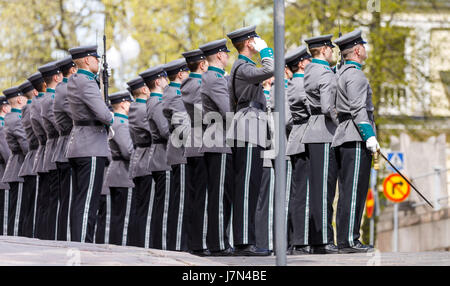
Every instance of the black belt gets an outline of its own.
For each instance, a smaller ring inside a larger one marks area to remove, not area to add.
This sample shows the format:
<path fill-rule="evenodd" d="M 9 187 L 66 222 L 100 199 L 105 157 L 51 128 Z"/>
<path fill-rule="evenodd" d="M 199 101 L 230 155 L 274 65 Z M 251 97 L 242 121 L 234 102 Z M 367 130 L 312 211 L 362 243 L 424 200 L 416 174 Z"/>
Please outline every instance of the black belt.
<path fill-rule="evenodd" d="M 296 125 L 301 125 L 307 123 L 309 119 L 309 117 L 307 118 L 303 118 L 293 119 L 293 124 Z"/>
<path fill-rule="evenodd" d="M 136 147 L 143 148 L 147 148 L 151 146 L 152 145 L 151 142 L 147 142 L 149 143 L 141 143 L 135 144 Z"/>
<path fill-rule="evenodd" d="M 18 155 L 19 154 L 23 155 L 23 154 L 22 150 L 13 150 L 11 151 L 13 155 Z"/>
<path fill-rule="evenodd" d="M 339 113 L 338 116 L 339 123 L 343 123 L 345 121 L 353 119 L 352 115 L 349 113 Z"/>
<path fill-rule="evenodd" d="M 115 161 L 122 161 L 127 162 L 130 160 L 127 160 L 122 157 L 118 156 L 116 156 L 112 157 L 112 160 Z"/>
<path fill-rule="evenodd" d="M 48 139 L 55 139 L 59 137 L 59 134 L 57 133 L 53 134 L 49 134 L 48 136 Z"/>
<path fill-rule="evenodd" d="M 161 138 L 159 139 L 155 139 L 153 140 L 153 144 L 167 144 L 167 140 L 165 139 Z"/>
<path fill-rule="evenodd" d="M 40 144 L 32 144 L 34 145 L 29 145 L 29 149 L 31 150 L 35 150 L 38 149 L 39 145 Z"/>
<path fill-rule="evenodd" d="M 60 135 L 61 136 L 66 136 L 70 135 L 71 131 L 72 130 L 64 130 L 66 131 L 62 131 Z"/>
<path fill-rule="evenodd" d="M 263 104 L 255 101 L 251 101 L 247 103 L 249 104 L 244 103 L 238 104 L 237 108 L 237 112 L 238 111 L 244 108 L 250 107 L 258 109 L 264 111 L 266 111 L 266 106 Z"/>
<path fill-rule="evenodd" d="M 323 114 L 321 108 L 316 108 L 311 106 L 310 108 L 311 112 L 311 115 L 321 115 Z"/>
<path fill-rule="evenodd" d="M 0 159 L 0 165 L 4 165 L 6 163 L 4 159 Z"/>
<path fill-rule="evenodd" d="M 101 122 L 97 120 L 80 120 L 78 121 L 74 121 L 74 126 L 102 126 L 105 125 Z"/>

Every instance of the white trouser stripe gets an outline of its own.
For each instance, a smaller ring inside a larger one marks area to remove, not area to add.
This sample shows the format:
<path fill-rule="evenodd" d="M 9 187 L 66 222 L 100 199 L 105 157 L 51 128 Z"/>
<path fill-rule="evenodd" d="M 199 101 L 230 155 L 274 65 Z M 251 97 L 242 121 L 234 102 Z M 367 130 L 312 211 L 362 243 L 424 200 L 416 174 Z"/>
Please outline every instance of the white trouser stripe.
<path fill-rule="evenodd" d="M 231 207 L 230 217 L 229 226 L 229 232 L 230 230 L 229 237 L 229 242 L 232 248 L 233 246 L 234 248 L 234 236 L 233 231 L 234 233 L 233 224 L 233 204 Z"/>
<path fill-rule="evenodd" d="M 37 205 L 38 201 L 39 187 L 39 175 L 36 176 L 35 194 L 34 206 L 33 215 L 33 220 L 32 233 L 32 237 L 34 238 L 36 237 L 35 233 L 36 221 Z"/>
<path fill-rule="evenodd" d="M 127 239 L 129 220 L 131 210 L 132 192 L 132 188 L 128 188 L 127 195 L 127 201 L 125 218 L 124 223 L 122 240 L 122 244 L 124 247 L 127 243 Z"/>
<path fill-rule="evenodd" d="M 88 224 L 88 218 L 90 206 L 90 203 L 92 195 L 94 182 L 95 178 L 96 168 L 96 157 L 92 157 L 91 160 L 91 166 L 89 183 L 88 188 L 83 215 L 82 230 L 81 238 L 81 242 L 85 242 Z"/>
<path fill-rule="evenodd" d="M 58 228 L 58 220 L 60 205 L 60 201 L 58 197 L 57 209 L 56 216 L 55 234 L 55 240 L 57 240 Z"/>
<path fill-rule="evenodd" d="M 70 179 L 69 196 L 68 214 L 67 221 L 67 241 L 71 241 L 70 226 L 70 215 L 71 211 L 72 193 L 72 187 L 73 189 L 72 182 L 72 172 L 70 172 Z"/>
<path fill-rule="evenodd" d="M 167 233 L 168 213 L 169 204 L 170 188 L 170 180 L 171 176 L 170 171 L 166 171 L 165 193 L 164 208 L 163 218 L 162 233 L 162 249 L 165 250 L 167 249 Z"/>
<path fill-rule="evenodd" d="M 269 197 L 269 201 L 268 222 L 268 242 L 269 250 L 273 250 L 273 223 L 274 195 L 274 181 L 275 183 L 274 169 L 270 167 L 270 178 Z"/>
<path fill-rule="evenodd" d="M 352 194 L 351 201 L 351 209 L 350 213 L 349 226 L 348 241 L 350 246 L 354 245 L 353 235 L 355 219 L 355 215 L 356 201 L 358 185 L 360 162 L 360 152 L 361 154 L 360 142 L 356 142 L 355 162 L 353 178 Z"/>
<path fill-rule="evenodd" d="M 226 161 L 226 154 L 221 154 L 221 168 L 220 172 L 219 193 L 219 244 L 220 250 L 224 250 L 225 248 L 224 239 L 224 235 L 223 231 L 224 227 L 224 210 L 223 206 L 224 194 L 224 183 L 225 179 Z"/>
<path fill-rule="evenodd" d="M 291 189 L 292 171 L 292 165 L 291 161 L 287 161 L 287 174 L 286 191 L 286 195 L 285 199 L 286 203 L 285 208 L 285 228 L 287 232 L 288 215 L 289 207 L 290 195 Z"/>
<path fill-rule="evenodd" d="M 149 248 L 150 237 L 151 231 L 151 223 L 153 206 L 154 202 L 155 190 L 155 182 L 156 181 L 152 180 L 152 184 L 150 198 L 149 206 L 147 216 L 146 226 L 145 237 L 145 242 L 144 246 L 145 248 Z"/>
<path fill-rule="evenodd" d="M 181 249 L 182 228 L 183 226 L 184 209 L 185 191 L 185 164 L 181 164 L 180 167 L 180 190 L 179 209 L 177 227 L 176 249 L 176 250 L 180 251 Z"/>
<path fill-rule="evenodd" d="M 97 224 L 97 219 L 99 214 L 99 210 L 97 210 L 96 216 L 96 220 L 94 225 L 94 229 L 93 242 L 96 243 L 96 238 L 97 228 L 98 222 Z"/>
<path fill-rule="evenodd" d="M 250 177 L 251 173 L 252 159 L 252 144 L 248 142 L 247 151 L 247 157 L 246 168 L 244 190 L 243 214 L 243 244 L 247 244 L 248 242 L 248 217 L 249 185 Z"/>
<path fill-rule="evenodd" d="M 327 226 L 328 228 L 327 220 L 328 222 L 327 216 L 328 218 L 327 209 L 327 193 L 328 173 L 329 151 L 329 143 L 325 143 L 324 146 L 324 158 L 323 179 L 323 183 L 322 204 L 322 212 L 323 210 L 322 217 L 322 225 L 323 243 L 326 244 L 328 243 L 327 232 Z"/>
<path fill-rule="evenodd" d="M 308 239 L 309 233 L 309 179 L 308 177 L 306 184 L 307 183 L 306 201 L 305 214 L 305 226 L 304 233 L 304 244 L 307 245 L 309 244 L 309 237 Z"/>
<path fill-rule="evenodd" d="M 203 224 L 202 241 L 203 249 L 207 249 L 206 239 L 207 235 L 208 221 L 208 211 L 207 213 L 208 205 L 208 191 L 206 188 L 205 202 L 204 213 Z"/>
<path fill-rule="evenodd" d="M 104 242 L 105 244 L 109 244 L 110 231 L 111 213 L 111 195 L 109 194 L 107 195 L 106 196 L 106 211 L 105 230 L 105 235 Z"/>
<path fill-rule="evenodd" d="M 5 190 L 4 210 L 3 230 L 3 235 L 7 236 L 8 220 L 9 202 L 9 190 Z"/>
<path fill-rule="evenodd" d="M 18 186 L 18 193 L 17 198 L 16 209 L 14 225 L 14 236 L 18 236 L 19 224 L 21 207 L 22 197 L 23 187 L 23 183 L 19 183 Z"/>

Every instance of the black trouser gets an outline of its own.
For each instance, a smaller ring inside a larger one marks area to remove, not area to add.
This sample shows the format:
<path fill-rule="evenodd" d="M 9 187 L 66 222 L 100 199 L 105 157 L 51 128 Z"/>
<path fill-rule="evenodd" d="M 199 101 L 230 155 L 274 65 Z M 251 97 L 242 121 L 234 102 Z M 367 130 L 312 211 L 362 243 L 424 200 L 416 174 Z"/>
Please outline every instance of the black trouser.
<path fill-rule="evenodd" d="M 290 215 L 292 227 L 292 232 L 291 239 L 289 244 L 296 246 L 305 246 L 309 244 L 309 215 L 310 211 L 309 204 L 309 183 L 308 179 L 309 173 L 309 157 L 307 152 L 291 156 L 291 160 L 293 169 L 293 179 L 295 186 L 291 191 L 289 206 Z"/>
<path fill-rule="evenodd" d="M 57 240 L 66 241 L 70 241 L 70 217 L 69 215 L 71 206 L 72 186 L 72 173 L 70 163 L 56 162 L 57 166 L 59 186 L 59 205 L 58 214 L 57 229 L 58 231 L 57 236 Z"/>
<path fill-rule="evenodd" d="M 207 171 L 207 181 L 208 203 L 207 208 L 208 212 L 207 243 L 208 249 L 212 251 L 219 251 L 224 250 L 230 246 L 227 232 L 227 228 L 230 221 L 233 184 L 233 170 L 232 155 L 230 154 L 214 153 L 204 153 Z"/>
<path fill-rule="evenodd" d="M 50 192 L 49 182 L 50 178 L 49 177 L 49 173 L 38 173 L 37 180 L 36 184 L 38 185 L 37 196 L 36 208 L 35 227 L 35 238 L 44 239 L 49 239 L 48 232 L 49 232 L 48 221 L 49 200 Z"/>
<path fill-rule="evenodd" d="M 150 234 L 146 234 L 146 247 L 147 245 L 152 248 L 167 250 L 167 231 L 170 188 L 171 186 L 171 171 L 158 171 L 156 172 L 152 172 L 152 176 L 154 180 L 155 188 L 153 199 L 153 204 L 149 203 L 152 207 L 151 225 L 150 230 Z M 147 237 L 150 240 L 147 243 Z M 152 203 L 152 197 L 151 200 Z"/>
<path fill-rule="evenodd" d="M 70 217 L 71 240 L 74 241 L 89 242 L 93 242 L 93 238 L 97 212 L 98 211 L 100 195 L 101 194 L 105 165 L 107 158 L 103 157 L 86 157 L 82 158 L 70 158 L 69 160 L 72 167 L 73 175 L 73 188 L 72 203 Z"/>
<path fill-rule="evenodd" d="M 26 218 L 27 212 L 26 207 L 27 203 L 27 198 L 23 191 L 23 183 L 15 182 L 10 182 L 9 185 L 10 186 L 8 204 L 9 202 L 8 211 L 8 228 L 7 228 L 9 236 L 22 236 L 24 219 Z"/>
<path fill-rule="evenodd" d="M 133 179 L 135 186 L 133 191 L 132 202 L 131 206 L 132 210 L 130 217 L 128 232 L 128 239 L 129 245 L 133 246 L 144 247 L 145 245 L 145 236 L 147 232 L 147 219 L 149 216 L 149 206 L 151 194 L 152 186 L 152 175 L 137 177 Z"/>
<path fill-rule="evenodd" d="M 96 223 L 94 229 L 95 236 L 93 241 L 97 244 L 109 244 L 110 217 L 110 199 L 109 195 L 100 195 L 99 203 L 99 207 L 96 216 Z M 107 236 L 104 234 L 108 233 Z"/>
<path fill-rule="evenodd" d="M 287 177 L 286 186 L 286 197 L 285 204 L 286 220 L 285 218 L 286 226 L 287 241 L 288 249 L 290 246 L 290 242 L 293 235 L 293 230 L 292 213 L 290 208 L 290 204 L 291 194 L 292 190 L 295 189 L 295 182 L 292 175 L 293 171 L 292 164 L 290 160 L 286 160 L 286 179 Z"/>
<path fill-rule="evenodd" d="M 8 217 L 8 212 L 9 190 L 0 189 L 0 235 L 7 235 Z"/>
<path fill-rule="evenodd" d="M 186 228 L 187 224 L 187 213 L 186 180 L 186 164 L 180 164 L 178 165 L 172 165 L 170 196 L 169 202 L 168 229 L 168 241 L 167 248 L 168 250 L 187 251 L 187 232 Z"/>
<path fill-rule="evenodd" d="M 131 205 L 133 193 L 133 188 L 110 188 L 111 207 L 110 218 L 110 223 L 109 242 L 110 244 L 123 245 L 123 246 L 127 245 L 128 237 L 128 232 L 129 222 L 131 210 Z"/>
<path fill-rule="evenodd" d="M 188 206 L 188 223 L 187 227 L 188 237 L 188 246 L 189 250 L 202 250 L 208 248 L 206 241 L 206 238 L 208 226 L 207 200 L 208 196 L 207 191 L 207 181 L 208 175 L 206 167 L 206 161 L 204 157 L 189 157 L 187 160 L 186 173 L 187 177 L 186 184 L 186 191 L 189 203 Z"/>
<path fill-rule="evenodd" d="M 36 176 L 25 176 L 23 186 L 23 206 L 25 211 L 22 231 L 22 235 L 26 237 L 33 237 L 34 225 L 35 217 L 36 195 L 37 189 L 36 180 Z"/>
<path fill-rule="evenodd" d="M 333 203 L 335 195 L 338 172 L 338 170 L 334 148 L 331 148 L 331 143 L 318 143 L 316 144 L 307 144 L 310 160 L 310 178 L 309 176 L 310 189 L 310 245 L 322 245 L 334 242 L 334 237 L 332 224 L 333 212 Z"/>
<path fill-rule="evenodd" d="M 249 143 L 245 143 L 245 147 L 235 147 L 233 151 L 234 182 L 233 207 L 233 237 L 235 246 L 251 244 L 256 245 L 255 230 L 255 214 L 262 176 L 263 164 L 263 159 L 260 152 L 264 150 L 259 146 L 253 145 Z"/>
<path fill-rule="evenodd" d="M 372 159 L 372 154 L 365 146 L 365 142 L 348 142 L 336 148 L 339 170 L 339 199 L 337 209 L 337 215 L 336 219 L 337 227 L 337 243 L 340 248 L 353 246 L 355 242 L 359 240 L 360 234 L 360 227 L 369 185 L 370 171 Z"/>
<path fill-rule="evenodd" d="M 264 249 L 273 250 L 274 224 L 274 194 L 275 178 L 274 169 L 270 167 L 264 167 L 263 169 L 261 185 L 261 190 L 259 195 L 255 218 L 256 243 L 257 247 Z"/>
<path fill-rule="evenodd" d="M 57 239 L 56 235 L 57 231 L 58 211 L 59 207 L 59 192 L 58 171 L 56 170 L 50 170 L 49 173 L 49 198 L 48 221 L 48 240 L 55 240 Z"/>

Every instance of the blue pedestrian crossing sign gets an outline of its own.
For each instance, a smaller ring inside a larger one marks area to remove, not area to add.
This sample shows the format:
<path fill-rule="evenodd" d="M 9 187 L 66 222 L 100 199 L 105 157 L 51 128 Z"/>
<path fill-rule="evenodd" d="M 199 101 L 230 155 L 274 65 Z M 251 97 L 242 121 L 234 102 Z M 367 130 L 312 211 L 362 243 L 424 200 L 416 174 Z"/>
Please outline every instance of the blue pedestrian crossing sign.
<path fill-rule="evenodd" d="M 400 171 L 404 169 L 404 156 L 403 152 L 392 152 L 387 154 L 388 160 Z M 387 169 L 392 172 L 395 172 L 395 170 L 387 163 L 386 162 Z"/>

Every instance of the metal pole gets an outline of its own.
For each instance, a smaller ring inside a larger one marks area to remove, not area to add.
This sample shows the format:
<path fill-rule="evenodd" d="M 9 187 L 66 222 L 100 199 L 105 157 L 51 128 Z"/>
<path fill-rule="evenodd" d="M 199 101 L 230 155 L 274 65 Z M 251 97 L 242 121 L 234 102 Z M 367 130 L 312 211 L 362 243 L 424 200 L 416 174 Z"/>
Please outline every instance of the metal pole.
<path fill-rule="evenodd" d="M 394 221 L 393 238 L 393 252 L 398 252 L 398 203 L 394 203 Z"/>
<path fill-rule="evenodd" d="M 370 219 L 370 245 L 374 246 L 374 218 L 373 215 Z"/>
<path fill-rule="evenodd" d="M 277 266 L 285 266 L 287 262 L 286 254 L 287 246 L 287 237 L 285 223 L 285 219 L 286 213 L 285 209 L 286 199 L 285 201 L 286 185 L 285 136 L 285 98 L 284 75 L 284 32 L 285 27 L 284 0 L 274 0 L 274 36 L 275 48 L 274 52 L 275 60 L 275 110 L 278 114 L 278 123 L 277 134 L 275 137 L 278 150 L 277 156 L 275 160 L 276 186 L 275 197 L 275 222 L 276 262 Z"/>
<path fill-rule="evenodd" d="M 441 207 L 439 203 L 439 199 L 441 192 L 441 182 L 440 177 L 441 167 L 437 166 L 434 167 L 435 175 L 435 179 L 434 198 L 434 205 L 436 212 L 438 209 L 439 211 Z"/>

